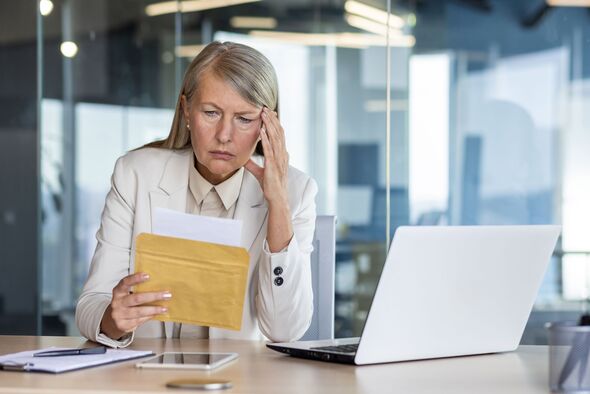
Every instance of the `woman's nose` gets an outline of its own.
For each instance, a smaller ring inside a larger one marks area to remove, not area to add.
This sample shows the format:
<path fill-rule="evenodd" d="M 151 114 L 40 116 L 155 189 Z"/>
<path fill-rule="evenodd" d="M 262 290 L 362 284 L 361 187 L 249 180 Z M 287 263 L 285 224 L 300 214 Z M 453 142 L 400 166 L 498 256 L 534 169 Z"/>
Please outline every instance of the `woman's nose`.
<path fill-rule="evenodd" d="M 227 143 L 231 141 L 232 129 L 231 119 L 227 119 L 223 118 L 218 124 L 218 128 L 216 133 L 216 137 L 220 143 Z"/>

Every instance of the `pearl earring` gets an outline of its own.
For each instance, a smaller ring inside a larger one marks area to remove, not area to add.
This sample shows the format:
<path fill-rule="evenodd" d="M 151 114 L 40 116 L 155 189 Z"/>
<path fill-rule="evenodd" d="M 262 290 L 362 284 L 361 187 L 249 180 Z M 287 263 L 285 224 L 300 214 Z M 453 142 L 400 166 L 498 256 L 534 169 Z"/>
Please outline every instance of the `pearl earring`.
<path fill-rule="evenodd" d="M 190 129 L 190 124 L 189 126 L 188 122 L 186 126 L 189 131 Z"/>

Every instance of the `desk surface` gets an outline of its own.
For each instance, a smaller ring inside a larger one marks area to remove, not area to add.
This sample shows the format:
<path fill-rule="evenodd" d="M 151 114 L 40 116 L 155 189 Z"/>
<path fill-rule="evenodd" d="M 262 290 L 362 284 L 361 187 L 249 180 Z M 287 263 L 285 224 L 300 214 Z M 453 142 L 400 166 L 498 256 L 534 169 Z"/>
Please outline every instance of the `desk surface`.
<path fill-rule="evenodd" d="M 175 379 L 198 377 L 213 377 L 231 380 L 234 386 L 231 390 L 215 391 L 226 393 L 306 393 L 455 393 L 549 393 L 547 380 L 548 356 L 546 346 L 523 346 L 516 352 L 510 353 L 386 364 L 359 367 L 292 358 L 267 349 L 262 342 L 222 340 L 197 340 L 177 339 L 171 340 L 137 339 L 131 348 L 160 351 L 231 351 L 239 353 L 239 359 L 213 372 L 137 369 L 132 361 L 75 371 L 57 375 L 0 371 L 0 393 L 111 393 L 168 392 L 184 393 L 189 391 L 165 388 L 165 382 Z M 74 337 L 44 337 L 0 336 L 0 354 L 36 349 L 51 346 L 76 347 L 85 343 L 85 339 Z"/>

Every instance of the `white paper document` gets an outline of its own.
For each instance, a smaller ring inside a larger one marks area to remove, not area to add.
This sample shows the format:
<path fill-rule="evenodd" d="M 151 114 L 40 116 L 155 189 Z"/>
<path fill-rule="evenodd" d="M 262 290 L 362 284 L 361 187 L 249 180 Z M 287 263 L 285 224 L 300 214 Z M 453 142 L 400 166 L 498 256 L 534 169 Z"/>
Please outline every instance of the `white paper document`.
<path fill-rule="evenodd" d="M 153 234 L 187 239 L 199 241 L 241 247 L 241 241 L 242 221 L 238 220 L 210 217 L 184 213 L 162 208 L 155 208 L 152 220 L 152 230 Z"/>
<path fill-rule="evenodd" d="M 41 349 L 10 354 L 0 356 L 0 369 L 16 371 L 33 372 L 41 372 L 58 373 L 111 363 L 139 358 L 155 354 L 151 351 L 138 351 L 123 349 L 107 349 L 106 353 L 100 354 L 77 355 L 50 357 L 33 357 L 34 353 L 50 350 L 61 350 L 61 348 L 51 347 L 49 348 Z"/>

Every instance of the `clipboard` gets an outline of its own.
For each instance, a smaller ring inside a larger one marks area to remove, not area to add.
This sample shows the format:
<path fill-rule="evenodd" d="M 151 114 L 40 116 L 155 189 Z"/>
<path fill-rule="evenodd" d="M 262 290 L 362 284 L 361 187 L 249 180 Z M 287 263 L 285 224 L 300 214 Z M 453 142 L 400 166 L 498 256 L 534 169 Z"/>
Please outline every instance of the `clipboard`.
<path fill-rule="evenodd" d="M 33 354 L 39 352 L 53 350 L 65 350 L 61 348 L 51 347 L 52 348 L 39 349 L 4 355 L 0 355 L 0 370 L 8 371 L 27 372 L 34 372 L 51 373 L 55 374 L 125 361 L 153 355 L 153 351 L 139 351 L 124 349 L 108 349 L 104 354 L 81 355 L 77 355 L 53 357 L 34 357 Z"/>

